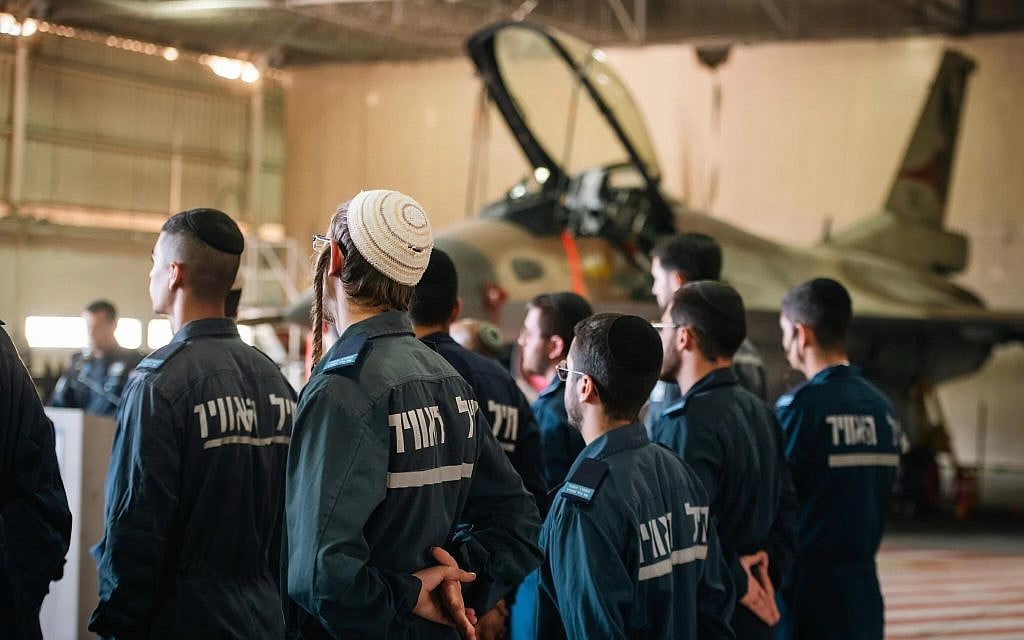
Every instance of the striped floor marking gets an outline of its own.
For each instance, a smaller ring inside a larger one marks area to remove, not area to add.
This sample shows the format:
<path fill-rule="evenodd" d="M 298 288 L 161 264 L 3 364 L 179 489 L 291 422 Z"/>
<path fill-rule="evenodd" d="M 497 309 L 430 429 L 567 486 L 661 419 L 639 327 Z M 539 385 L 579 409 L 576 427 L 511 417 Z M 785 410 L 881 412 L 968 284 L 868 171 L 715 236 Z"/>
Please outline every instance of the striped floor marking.
<path fill-rule="evenodd" d="M 1024 543 L 1020 555 L 941 550 L 885 548 L 878 554 L 879 571 L 886 608 L 886 640 L 933 639 L 982 640 L 1024 640 Z"/>

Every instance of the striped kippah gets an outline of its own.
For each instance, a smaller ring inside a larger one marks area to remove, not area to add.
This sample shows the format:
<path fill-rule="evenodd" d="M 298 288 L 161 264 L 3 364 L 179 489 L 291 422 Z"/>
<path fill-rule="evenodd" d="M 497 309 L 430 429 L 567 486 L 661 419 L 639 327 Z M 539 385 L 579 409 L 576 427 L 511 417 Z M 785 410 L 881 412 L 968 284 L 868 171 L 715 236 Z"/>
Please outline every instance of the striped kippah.
<path fill-rule="evenodd" d="M 349 233 L 352 241 L 359 253 L 379 272 L 398 283 L 412 286 L 419 282 L 428 264 L 433 244 L 433 238 L 430 223 L 422 207 L 411 197 L 397 191 L 387 190 L 360 191 L 349 204 L 348 219 Z"/>

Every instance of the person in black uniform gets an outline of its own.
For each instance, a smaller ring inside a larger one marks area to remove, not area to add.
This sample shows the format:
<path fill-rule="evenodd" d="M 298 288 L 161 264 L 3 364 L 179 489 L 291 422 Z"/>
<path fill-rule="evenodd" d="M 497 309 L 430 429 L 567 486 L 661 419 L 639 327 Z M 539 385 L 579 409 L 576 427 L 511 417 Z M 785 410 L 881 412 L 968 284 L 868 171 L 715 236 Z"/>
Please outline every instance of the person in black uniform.
<path fill-rule="evenodd" d="M 565 403 L 571 425 L 580 430 L 587 444 L 558 490 L 540 537 L 546 558 L 541 570 L 542 594 L 538 619 L 538 638 L 655 638 L 691 640 L 734 637 L 729 625 L 733 604 L 728 576 L 710 510 L 711 503 L 696 473 L 673 453 L 650 442 L 637 416 L 661 369 L 662 351 L 657 332 L 646 321 L 634 316 L 601 313 L 577 323 L 568 359 L 557 370 L 566 383 Z"/>
<path fill-rule="evenodd" d="M 545 512 L 547 490 L 541 463 L 539 431 L 529 404 L 509 372 L 501 367 L 496 360 L 480 355 L 460 346 L 447 332 L 458 316 L 462 304 L 458 296 L 458 276 L 454 265 L 447 253 L 435 248 L 431 253 L 428 266 L 416 287 L 409 309 L 414 331 L 421 340 L 441 354 L 472 387 L 476 398 L 488 419 L 495 437 L 534 498 L 541 512 Z M 485 639 L 497 636 L 506 626 L 508 611 L 504 598 L 495 608 L 481 616 L 477 631 Z"/>
<path fill-rule="evenodd" d="M 651 275 L 653 279 L 652 292 L 655 296 L 660 310 L 664 311 L 671 303 L 673 294 L 686 283 L 701 280 L 719 280 L 722 266 L 722 251 L 717 242 L 709 236 L 699 233 L 685 233 L 662 240 L 652 251 Z M 762 400 L 767 401 L 767 380 L 763 361 L 759 352 L 752 342 L 745 337 L 732 359 L 732 369 L 740 384 Z M 665 408 L 680 400 L 681 391 L 673 381 L 659 381 L 651 395 L 644 421 L 649 435 Z"/>
<path fill-rule="evenodd" d="M 80 408 L 90 413 L 111 417 L 115 416 L 122 393 L 131 372 L 144 355 L 137 350 L 124 348 L 119 345 L 114 335 L 118 319 L 115 307 L 107 300 L 98 300 L 89 304 L 82 314 L 87 326 L 88 346 L 83 351 L 73 355 L 69 364 L 59 379 L 47 404 L 54 407 Z"/>
<path fill-rule="evenodd" d="M 72 520 L 56 457 L 54 427 L 44 411 L 31 378 L 0 320 L 0 619 L 4 637 L 13 640 L 42 639 L 38 613 L 51 581 L 61 578 L 65 555 L 69 549 Z"/>
<path fill-rule="evenodd" d="M 708 492 L 739 606 L 735 608 L 732 626 L 738 638 L 772 638 L 771 626 L 780 620 L 773 586 L 781 583 L 793 560 L 796 500 L 786 463 L 780 427 L 770 407 L 740 384 L 731 367 L 732 355 L 744 338 L 746 330 L 744 303 L 738 293 L 729 286 L 713 281 L 690 282 L 675 292 L 659 326 L 665 355 L 660 378 L 675 381 L 684 395 L 665 410 L 654 428 L 654 440 L 671 448 L 692 466 Z"/>
<path fill-rule="evenodd" d="M 285 465 L 296 395 L 272 360 L 240 340 L 234 320 L 224 317 L 224 299 L 236 274 L 245 240 L 231 217 L 213 209 L 193 209 L 176 214 L 166 221 L 154 247 L 149 291 L 155 312 L 168 315 L 175 334 L 171 342 L 143 359 L 130 380 L 120 410 L 107 481 L 104 537 L 93 550 L 99 572 L 99 601 L 88 628 L 105 638 L 282 638 L 285 629 L 278 583 Z"/>
<path fill-rule="evenodd" d="M 518 341 L 522 357 L 521 368 L 524 375 L 543 376 L 550 381 L 548 386 L 542 390 L 531 406 L 540 428 L 542 453 L 545 477 L 549 487 L 563 482 L 566 473 L 585 444 L 579 433 L 568 425 L 564 403 L 565 384 L 555 374 L 556 365 L 567 357 L 573 338 L 573 328 L 577 322 L 593 314 L 590 304 L 582 297 L 571 291 L 538 295 L 530 302 Z"/>
<path fill-rule="evenodd" d="M 314 328 L 328 318 L 342 335 L 325 355 L 319 331 L 314 332 L 312 377 L 300 396 L 287 470 L 287 592 L 299 607 L 294 624 L 305 638 L 347 637 L 452 638 L 458 630 L 472 636 L 474 618 L 463 609 L 458 582 L 474 582 L 465 590 L 465 601 L 473 611 L 488 611 L 541 561 L 536 541 L 540 523 L 537 507 L 496 440 L 472 388 L 442 356 L 415 337 L 406 310 L 429 259 L 433 243 L 429 220 L 414 199 L 393 190 L 362 191 L 333 215 L 327 236 L 317 236 L 314 247 L 318 253 L 313 302 Z M 459 567 L 476 572 L 475 580 Z"/>
<path fill-rule="evenodd" d="M 901 432 L 889 401 L 850 364 L 844 341 L 853 310 L 848 291 L 835 280 L 820 278 L 797 285 L 784 296 L 780 318 L 783 349 L 792 368 L 803 373 L 807 380 L 777 400 L 776 412 L 785 431 L 786 453 L 799 500 L 796 561 L 792 585 L 783 590 L 783 598 L 793 618 L 785 621 L 783 638 L 826 640 L 881 640 L 884 628 L 884 614 L 875 558 L 883 533 L 889 498 L 898 471 Z"/>

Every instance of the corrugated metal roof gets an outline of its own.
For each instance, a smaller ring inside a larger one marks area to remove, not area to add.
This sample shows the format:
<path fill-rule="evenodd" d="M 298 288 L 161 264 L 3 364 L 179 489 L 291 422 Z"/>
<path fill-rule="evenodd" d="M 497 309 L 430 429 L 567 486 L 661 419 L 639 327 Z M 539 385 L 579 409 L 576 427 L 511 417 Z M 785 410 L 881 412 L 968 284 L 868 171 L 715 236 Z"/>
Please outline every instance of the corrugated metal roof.
<path fill-rule="evenodd" d="M 839 37 L 871 37 L 937 32 L 964 34 L 981 31 L 1018 30 L 1024 28 L 1024 3 L 1007 0 L 439 0 L 437 0 L 50 0 L 44 3 L 20 3 L 47 7 L 45 14 L 36 16 L 53 22 L 208 53 L 265 60 L 272 66 L 461 55 L 462 43 L 470 33 L 490 22 L 522 16 L 560 28 L 598 45 L 690 41 L 725 43 L 772 39 L 815 39 Z"/>

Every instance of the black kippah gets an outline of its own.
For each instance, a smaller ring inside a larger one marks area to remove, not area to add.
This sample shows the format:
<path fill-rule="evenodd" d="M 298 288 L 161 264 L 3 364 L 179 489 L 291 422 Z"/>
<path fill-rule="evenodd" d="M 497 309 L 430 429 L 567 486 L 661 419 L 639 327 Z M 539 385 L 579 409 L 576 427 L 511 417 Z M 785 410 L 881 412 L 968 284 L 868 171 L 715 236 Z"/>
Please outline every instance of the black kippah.
<path fill-rule="evenodd" d="M 663 356 L 660 336 L 650 323 L 636 316 L 623 315 L 613 321 L 609 327 L 607 335 L 608 348 L 613 361 L 613 365 L 633 374 L 647 374 L 660 371 Z"/>
<path fill-rule="evenodd" d="M 218 210 L 206 208 L 198 208 L 183 212 L 184 219 L 186 224 L 202 242 L 220 251 L 234 255 L 240 255 L 244 249 L 244 238 L 238 226 L 230 216 Z"/>

